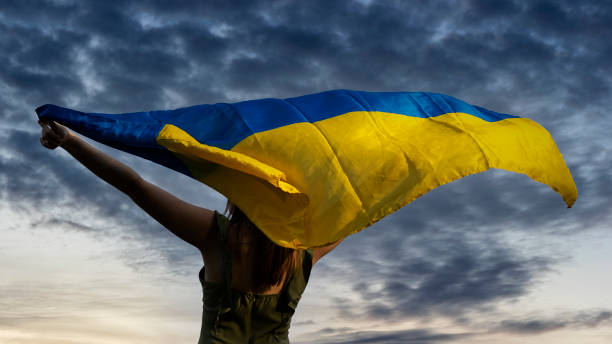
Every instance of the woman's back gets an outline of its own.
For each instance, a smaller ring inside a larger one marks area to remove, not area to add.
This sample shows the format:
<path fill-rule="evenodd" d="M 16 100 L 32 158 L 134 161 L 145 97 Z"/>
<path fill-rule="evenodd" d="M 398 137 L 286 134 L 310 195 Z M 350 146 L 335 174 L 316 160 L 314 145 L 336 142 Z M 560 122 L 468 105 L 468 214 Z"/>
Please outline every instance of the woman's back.
<path fill-rule="evenodd" d="M 234 264 L 228 242 L 228 220 L 223 215 L 215 213 L 218 227 L 216 238 L 218 243 L 217 248 L 203 254 L 206 266 L 200 272 L 199 276 L 203 289 L 204 302 L 201 333 L 199 343 L 288 343 L 288 332 L 291 319 L 308 281 L 312 266 L 313 256 L 311 251 L 300 251 L 300 266 L 288 272 L 280 284 L 264 288 L 258 292 L 249 287 L 254 284 L 249 272 L 254 271 L 252 264 L 257 264 L 257 257 L 252 257 L 253 251 L 243 250 L 248 255 L 238 264 Z"/>
<path fill-rule="evenodd" d="M 206 272 L 205 281 L 215 283 L 224 283 L 225 266 L 223 262 L 225 251 L 231 253 L 237 251 L 239 254 L 234 254 L 231 260 L 232 278 L 232 288 L 246 292 L 257 294 L 279 294 L 282 288 L 287 274 L 283 274 L 282 282 L 272 285 L 258 286 L 252 272 L 257 270 L 255 264 L 261 264 L 261 260 L 262 252 L 258 252 L 252 248 L 251 242 L 258 239 L 248 235 L 249 230 L 245 228 L 240 228 L 236 229 L 246 234 L 239 237 L 230 235 L 230 226 L 228 223 L 228 234 L 226 240 L 220 234 L 220 230 L 216 230 L 210 233 L 209 240 L 210 244 L 208 248 L 202 251 L 203 262 L 206 267 Z M 220 221 L 228 221 L 226 218 L 222 217 Z M 237 248 L 237 250 L 229 249 L 228 247 Z M 217 212 L 215 216 L 220 216 Z M 228 243 L 224 244 L 224 240 Z"/>

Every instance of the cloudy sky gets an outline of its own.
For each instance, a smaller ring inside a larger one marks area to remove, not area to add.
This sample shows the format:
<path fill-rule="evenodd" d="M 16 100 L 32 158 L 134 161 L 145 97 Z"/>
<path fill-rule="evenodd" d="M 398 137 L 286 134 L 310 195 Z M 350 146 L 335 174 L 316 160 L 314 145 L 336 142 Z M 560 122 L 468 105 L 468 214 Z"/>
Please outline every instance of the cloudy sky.
<path fill-rule="evenodd" d="M 141 1 L 1 0 L 0 13 L 0 342 L 10 344 L 103 343 L 196 343 L 200 328 L 202 296 L 197 274 L 202 265 L 199 253 L 149 218 L 123 195 L 93 176 L 61 150 L 49 151 L 40 146 L 34 108 L 46 102 L 90 112 L 121 113 L 268 97 L 288 97 L 337 88 L 377 91 L 427 91 L 444 93 L 493 110 L 532 118 L 552 133 L 578 185 L 579 197 L 573 208 L 567 209 L 558 194 L 522 175 L 490 170 L 438 188 L 359 234 L 350 237 L 316 266 L 293 323 L 290 336 L 295 343 L 612 343 L 612 231 L 612 171 L 612 125 L 607 114 L 612 84 L 612 3 L 605 1 L 254 1 Z M 191 202 L 222 211 L 226 200 L 210 188 L 148 161 L 97 145 L 157 184 Z"/>

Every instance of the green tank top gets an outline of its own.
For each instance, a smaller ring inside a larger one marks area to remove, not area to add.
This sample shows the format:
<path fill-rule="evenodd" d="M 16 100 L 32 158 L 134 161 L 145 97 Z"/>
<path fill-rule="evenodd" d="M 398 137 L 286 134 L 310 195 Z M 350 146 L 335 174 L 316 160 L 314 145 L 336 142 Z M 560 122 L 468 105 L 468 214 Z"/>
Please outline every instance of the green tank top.
<path fill-rule="evenodd" d="M 203 310 L 201 331 L 198 344 L 219 343 L 237 344 L 242 343 L 289 343 L 288 334 L 291 319 L 308 281 L 312 265 L 313 252 L 309 250 L 303 251 L 302 268 L 296 270 L 288 277 L 280 294 L 264 295 L 253 294 L 231 288 L 232 280 L 231 255 L 227 248 L 228 228 L 228 219 L 220 213 L 215 212 L 215 217 L 221 240 L 222 250 L 222 262 L 224 271 L 225 283 L 214 283 L 205 281 L 205 267 L 200 270 L 199 277 L 203 290 Z"/>

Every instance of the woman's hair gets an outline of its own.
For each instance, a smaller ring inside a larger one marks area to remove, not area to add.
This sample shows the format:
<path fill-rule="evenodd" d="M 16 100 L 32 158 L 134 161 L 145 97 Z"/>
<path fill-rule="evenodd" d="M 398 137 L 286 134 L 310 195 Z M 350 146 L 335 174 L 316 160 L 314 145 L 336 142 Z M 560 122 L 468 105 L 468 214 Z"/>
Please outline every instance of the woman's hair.
<path fill-rule="evenodd" d="M 251 271 L 254 290 L 262 290 L 267 287 L 280 284 L 285 276 L 288 275 L 301 264 L 300 257 L 297 250 L 280 246 L 271 241 L 262 231 L 257 228 L 239 208 L 232 203 L 228 201 L 226 208 L 226 212 L 229 217 L 230 236 L 233 236 L 233 243 L 238 243 L 230 248 L 233 258 L 237 260 L 241 260 L 241 246 L 248 245 L 248 249 L 254 258 L 253 267 Z"/>

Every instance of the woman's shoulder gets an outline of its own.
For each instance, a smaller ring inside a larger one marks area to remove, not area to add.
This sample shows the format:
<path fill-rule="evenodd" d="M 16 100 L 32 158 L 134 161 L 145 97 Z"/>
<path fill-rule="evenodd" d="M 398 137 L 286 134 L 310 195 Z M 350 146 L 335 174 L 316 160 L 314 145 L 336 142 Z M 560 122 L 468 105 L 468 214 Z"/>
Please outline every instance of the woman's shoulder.
<path fill-rule="evenodd" d="M 341 239 L 334 243 L 321 247 L 312 250 L 313 260 L 312 258 L 312 263 L 313 265 L 322 258 L 338 246 L 344 239 Z"/>

